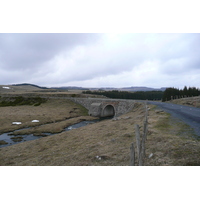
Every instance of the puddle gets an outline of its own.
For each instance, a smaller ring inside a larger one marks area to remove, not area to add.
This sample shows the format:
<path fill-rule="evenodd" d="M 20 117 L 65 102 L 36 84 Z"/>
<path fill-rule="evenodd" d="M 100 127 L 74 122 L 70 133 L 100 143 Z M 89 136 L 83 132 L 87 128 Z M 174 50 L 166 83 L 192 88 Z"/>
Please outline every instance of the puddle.
<path fill-rule="evenodd" d="M 55 134 L 49 133 L 42 133 L 42 135 L 38 136 L 34 136 L 33 134 L 25 135 L 12 135 L 13 132 L 17 133 L 16 132 L 21 130 L 28 129 L 32 128 L 33 127 L 29 127 L 27 128 L 17 129 L 17 130 L 10 132 L 4 133 L 0 135 L 0 141 L 2 140 L 6 142 L 8 144 L 0 144 L 0 148 L 3 147 L 4 147 L 27 141 L 38 139 L 42 137 L 49 136 L 49 135 L 60 134 L 58 133 L 53 133 Z M 108 118 L 102 118 L 90 121 L 83 121 L 70 126 L 65 128 L 65 130 L 60 133 L 64 132 L 69 131 L 71 131 L 70 130 L 78 128 L 89 125 L 89 124 L 93 124 L 100 121 L 107 119 L 111 119 L 111 117 L 106 117 Z M 16 141 L 19 136 L 20 137 L 22 137 L 18 139 L 21 141 Z M 15 141 L 13 141 L 14 139 Z M 12 139 L 13 137 L 13 140 Z"/>

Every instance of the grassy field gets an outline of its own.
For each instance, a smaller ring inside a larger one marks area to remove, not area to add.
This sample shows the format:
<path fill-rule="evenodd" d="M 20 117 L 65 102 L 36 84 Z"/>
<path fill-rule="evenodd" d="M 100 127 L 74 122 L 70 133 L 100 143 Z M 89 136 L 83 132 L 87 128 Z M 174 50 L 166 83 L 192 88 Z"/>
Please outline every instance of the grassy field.
<path fill-rule="evenodd" d="M 17 134 L 29 134 L 33 133 L 38 134 L 44 132 L 50 132 L 54 133 L 62 131 L 64 127 L 79 122 L 82 120 L 94 119 L 91 117 L 87 116 L 87 110 L 81 106 L 78 105 L 69 100 L 50 99 L 45 103 L 43 103 L 38 106 L 31 105 L 11 106 L 4 107 L 0 107 L 0 119 L 1 123 L 0 130 L 0 134 L 7 132 L 14 131 L 14 130 L 29 127 L 33 127 L 32 129 L 19 131 L 18 130 Z M 12 122 L 20 122 L 23 124 L 17 125 L 12 125 Z M 39 120 L 39 123 L 32 123 L 32 120 Z M 38 126 L 42 124 L 44 126 Z"/>
<path fill-rule="evenodd" d="M 16 166 L 106 166 L 127 166 L 130 162 L 130 146 L 133 140 L 135 144 L 135 136 L 134 123 L 139 124 L 142 133 L 143 127 L 143 123 L 145 111 L 143 103 L 136 103 L 134 109 L 130 112 L 119 117 L 120 118 L 106 120 L 80 128 L 39 139 L 18 144 L 7 147 L 0 148 L 0 165 L 7 166 L 11 165 Z M 149 105 L 148 125 L 149 129 L 146 144 L 146 152 L 145 165 L 149 166 L 200 165 L 200 147 L 199 140 L 191 137 L 193 131 L 180 121 L 174 119 L 168 114 L 157 110 L 155 106 Z M 29 106 L 1 107 L 0 118 L 3 124 L 0 128 L 1 133 L 10 130 L 21 127 L 34 125 L 30 121 L 36 119 L 40 120 L 39 124 L 47 124 L 42 127 L 49 131 L 60 131 L 65 124 L 63 125 L 64 121 L 69 118 L 72 120 L 82 120 L 88 118 L 86 110 L 70 101 L 54 99 L 42 104 L 39 106 Z M 11 121 L 23 121 L 22 125 L 11 125 Z M 42 132 L 43 130 L 38 131 L 36 126 L 32 131 L 38 132 Z M 59 122 L 49 124 L 51 122 Z M 151 158 L 148 157 L 151 153 Z M 55 124 L 59 125 L 57 128 Z"/>
<path fill-rule="evenodd" d="M 82 93 L 83 90 L 78 90 L 70 89 L 72 90 L 60 89 L 44 89 L 32 86 L 33 85 L 23 85 L 19 86 L 9 85 L 0 85 L 0 97 L 7 96 L 14 96 L 14 97 L 18 95 L 18 96 L 20 95 L 28 97 L 30 97 L 41 96 L 39 97 L 45 96 L 64 97 L 91 97 L 95 98 L 98 97 L 102 98 L 102 96 L 101 95 L 83 94 Z M 10 89 L 5 89 L 5 88 L 9 88 Z"/>

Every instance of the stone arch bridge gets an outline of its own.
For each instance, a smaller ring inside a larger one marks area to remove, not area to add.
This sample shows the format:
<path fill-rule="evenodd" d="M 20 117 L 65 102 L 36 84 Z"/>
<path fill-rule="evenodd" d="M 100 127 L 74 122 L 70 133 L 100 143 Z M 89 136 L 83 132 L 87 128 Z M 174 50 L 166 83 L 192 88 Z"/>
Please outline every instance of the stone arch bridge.
<path fill-rule="evenodd" d="M 113 116 L 117 117 L 118 116 L 126 113 L 131 111 L 133 109 L 135 101 L 133 100 L 112 99 L 107 99 L 89 98 L 71 98 L 71 100 L 85 107 L 88 111 L 89 115 L 96 117 L 104 117 Z"/>

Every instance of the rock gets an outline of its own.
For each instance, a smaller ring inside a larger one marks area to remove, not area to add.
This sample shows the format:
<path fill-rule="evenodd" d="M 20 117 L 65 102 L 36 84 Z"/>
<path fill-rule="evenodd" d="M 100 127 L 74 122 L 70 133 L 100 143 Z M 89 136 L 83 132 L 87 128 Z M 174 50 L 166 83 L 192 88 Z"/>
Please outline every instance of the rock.
<path fill-rule="evenodd" d="M 100 156 L 96 156 L 94 157 L 98 160 L 105 160 L 110 159 L 110 157 L 106 155 L 102 155 Z"/>
<path fill-rule="evenodd" d="M 149 156 L 150 159 L 153 155 L 153 154 L 152 152 Z"/>
<path fill-rule="evenodd" d="M 101 160 L 101 157 L 99 156 L 95 156 L 96 159 Z"/>

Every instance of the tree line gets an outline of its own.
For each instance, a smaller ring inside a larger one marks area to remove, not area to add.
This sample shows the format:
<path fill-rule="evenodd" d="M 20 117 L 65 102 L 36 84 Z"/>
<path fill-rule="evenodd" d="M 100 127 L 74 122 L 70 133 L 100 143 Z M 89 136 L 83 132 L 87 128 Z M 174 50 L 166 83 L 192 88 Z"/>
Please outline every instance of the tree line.
<path fill-rule="evenodd" d="M 140 91 L 136 92 L 120 91 L 117 90 L 107 91 L 102 90 L 96 91 L 87 90 L 82 92 L 84 94 L 92 94 L 101 95 L 105 96 L 109 98 L 126 99 L 146 100 L 161 100 L 163 96 L 164 91 Z"/>
<path fill-rule="evenodd" d="M 184 98 L 188 97 L 199 96 L 200 94 L 200 89 L 195 87 L 188 87 L 186 86 L 182 89 L 178 89 L 173 87 L 169 88 L 167 88 L 164 92 L 162 99 L 162 101 L 168 101 L 174 99 Z"/>

